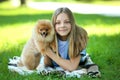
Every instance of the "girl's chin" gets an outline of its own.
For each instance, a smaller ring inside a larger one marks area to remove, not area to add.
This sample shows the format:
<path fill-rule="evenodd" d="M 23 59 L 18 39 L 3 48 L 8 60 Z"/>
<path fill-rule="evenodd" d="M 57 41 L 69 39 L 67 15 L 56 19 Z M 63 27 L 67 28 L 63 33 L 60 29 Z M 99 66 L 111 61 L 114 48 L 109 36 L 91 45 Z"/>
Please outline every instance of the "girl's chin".
<path fill-rule="evenodd" d="M 58 34 L 62 36 L 67 36 L 68 34 L 69 33 L 61 32 Z"/>
<path fill-rule="evenodd" d="M 67 36 L 67 34 L 60 34 L 60 36 Z"/>

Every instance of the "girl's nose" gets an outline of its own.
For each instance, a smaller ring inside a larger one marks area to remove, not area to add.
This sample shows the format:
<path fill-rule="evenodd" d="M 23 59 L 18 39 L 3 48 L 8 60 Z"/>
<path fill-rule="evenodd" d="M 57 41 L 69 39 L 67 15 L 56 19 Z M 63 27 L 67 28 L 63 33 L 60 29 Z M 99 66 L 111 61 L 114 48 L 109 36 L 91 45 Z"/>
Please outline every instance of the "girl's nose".
<path fill-rule="evenodd" d="M 61 24 L 61 27 L 65 27 L 65 23 L 63 21 Z"/>

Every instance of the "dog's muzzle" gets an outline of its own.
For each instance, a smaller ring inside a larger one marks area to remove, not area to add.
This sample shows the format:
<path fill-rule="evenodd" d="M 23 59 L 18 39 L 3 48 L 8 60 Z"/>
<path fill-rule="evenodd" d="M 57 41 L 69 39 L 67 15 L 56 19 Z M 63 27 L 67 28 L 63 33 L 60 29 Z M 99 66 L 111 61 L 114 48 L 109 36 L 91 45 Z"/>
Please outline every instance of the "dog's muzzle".
<path fill-rule="evenodd" d="M 46 32 L 42 32 L 41 34 L 43 38 L 44 36 L 44 39 L 47 35 L 47 33 Z"/>

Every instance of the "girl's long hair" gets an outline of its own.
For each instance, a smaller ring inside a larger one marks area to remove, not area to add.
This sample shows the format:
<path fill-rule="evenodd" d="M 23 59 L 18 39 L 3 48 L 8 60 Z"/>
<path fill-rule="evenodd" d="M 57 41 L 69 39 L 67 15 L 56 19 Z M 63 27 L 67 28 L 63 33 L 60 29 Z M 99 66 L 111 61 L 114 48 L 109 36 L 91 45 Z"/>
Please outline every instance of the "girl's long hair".
<path fill-rule="evenodd" d="M 71 28 L 72 26 L 71 31 L 68 37 L 69 43 L 69 51 L 68 54 L 69 52 L 69 57 L 72 58 L 73 58 L 79 55 L 82 50 L 86 48 L 88 36 L 87 37 L 87 33 L 83 28 L 76 25 L 74 17 L 71 11 L 72 10 L 67 9 L 69 8 L 63 7 L 62 8 L 58 8 L 54 13 L 52 17 L 52 23 L 55 28 L 55 26 L 57 16 L 61 13 L 63 13 L 67 14 L 70 20 L 71 26 Z M 59 55 L 58 50 L 57 33 L 56 32 L 55 36 L 56 42 L 57 52 L 56 50 L 57 55 Z"/>

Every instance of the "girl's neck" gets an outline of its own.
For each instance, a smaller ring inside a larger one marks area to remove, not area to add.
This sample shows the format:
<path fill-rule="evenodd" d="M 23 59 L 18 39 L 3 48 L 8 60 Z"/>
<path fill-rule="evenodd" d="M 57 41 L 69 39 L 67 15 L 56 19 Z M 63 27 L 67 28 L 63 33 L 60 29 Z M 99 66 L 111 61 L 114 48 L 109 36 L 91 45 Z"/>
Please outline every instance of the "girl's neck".
<path fill-rule="evenodd" d="M 62 41 L 66 41 L 67 40 L 67 36 L 61 36 L 63 37 L 59 36 L 57 37 Z"/>

